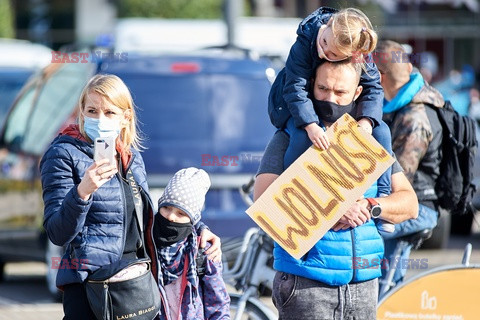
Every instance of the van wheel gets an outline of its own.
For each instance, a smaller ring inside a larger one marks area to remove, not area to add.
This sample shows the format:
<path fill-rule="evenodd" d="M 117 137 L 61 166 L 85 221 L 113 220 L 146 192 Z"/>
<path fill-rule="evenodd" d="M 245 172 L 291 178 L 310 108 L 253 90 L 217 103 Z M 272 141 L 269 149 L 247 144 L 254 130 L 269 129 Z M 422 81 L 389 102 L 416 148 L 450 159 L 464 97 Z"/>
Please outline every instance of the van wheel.
<path fill-rule="evenodd" d="M 446 247 L 448 243 L 450 235 L 451 221 L 451 217 L 450 213 L 445 210 L 441 208 L 439 209 L 440 215 L 438 220 L 437 225 L 433 230 L 432 236 L 423 243 L 422 248 L 429 249 L 441 249 Z"/>

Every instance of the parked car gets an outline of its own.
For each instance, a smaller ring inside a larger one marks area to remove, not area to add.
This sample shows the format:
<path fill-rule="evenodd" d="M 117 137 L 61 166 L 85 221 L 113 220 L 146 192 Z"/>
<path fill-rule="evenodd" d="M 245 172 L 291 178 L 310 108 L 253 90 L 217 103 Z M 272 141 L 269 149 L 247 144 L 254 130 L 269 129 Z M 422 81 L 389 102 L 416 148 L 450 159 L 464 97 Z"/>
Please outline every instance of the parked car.
<path fill-rule="evenodd" d="M 255 223 L 244 212 L 246 208 L 237 189 L 249 180 L 256 170 L 263 151 L 274 130 L 268 119 L 266 106 L 268 94 L 275 72 L 269 60 L 256 59 L 234 52 L 205 51 L 186 55 L 173 55 L 151 56 L 129 54 L 125 62 L 108 60 L 83 63 L 58 63 L 49 65 L 32 79 L 9 111 L 5 124 L 1 129 L 0 176 L 7 192 L 0 193 L 0 252 L 0 268 L 8 261 L 31 260 L 45 261 L 50 265 L 48 279 L 50 290 L 55 293 L 54 278 L 55 270 L 51 268 L 51 257 L 58 257 L 63 249 L 54 246 L 48 241 L 42 227 L 43 211 L 39 181 L 38 161 L 54 137 L 67 125 L 74 122 L 77 114 L 76 103 L 83 87 L 91 76 L 97 73 L 111 73 L 120 76 L 131 90 L 138 112 L 140 127 L 145 137 L 146 149 L 143 154 L 152 195 L 154 200 L 159 197 L 169 179 L 179 169 L 190 166 L 201 167 L 210 174 L 212 186 L 207 196 L 202 219 L 220 237 L 233 237 L 241 235 Z M 12 203 L 13 198 L 23 203 Z"/>
<path fill-rule="evenodd" d="M 51 61 L 51 49 L 45 46 L 24 40 L 10 39 L 0 39 L 0 124 L 3 122 L 7 112 L 20 90 L 32 74 L 44 67 Z"/>

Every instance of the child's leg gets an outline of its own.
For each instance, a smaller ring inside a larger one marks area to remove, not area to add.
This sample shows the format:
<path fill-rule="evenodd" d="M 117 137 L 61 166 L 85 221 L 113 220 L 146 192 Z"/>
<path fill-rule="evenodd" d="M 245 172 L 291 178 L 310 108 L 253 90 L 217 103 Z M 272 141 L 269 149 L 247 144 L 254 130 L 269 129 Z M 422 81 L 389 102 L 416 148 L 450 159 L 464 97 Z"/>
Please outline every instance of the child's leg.
<path fill-rule="evenodd" d="M 385 122 L 381 121 L 380 125 L 374 128 L 372 134 L 375 139 L 384 147 L 389 154 L 392 154 L 391 138 L 391 134 L 390 130 L 388 126 Z M 389 167 L 380 177 L 377 182 L 378 191 L 377 192 L 379 196 L 385 196 L 391 194 L 391 167 Z"/>
<path fill-rule="evenodd" d="M 303 129 L 297 128 L 294 124 L 293 116 L 287 122 L 285 131 L 289 134 L 290 138 L 289 144 L 285 154 L 284 161 L 284 169 L 286 169 L 301 155 L 312 145 L 311 141 L 308 137 L 307 132 Z"/>

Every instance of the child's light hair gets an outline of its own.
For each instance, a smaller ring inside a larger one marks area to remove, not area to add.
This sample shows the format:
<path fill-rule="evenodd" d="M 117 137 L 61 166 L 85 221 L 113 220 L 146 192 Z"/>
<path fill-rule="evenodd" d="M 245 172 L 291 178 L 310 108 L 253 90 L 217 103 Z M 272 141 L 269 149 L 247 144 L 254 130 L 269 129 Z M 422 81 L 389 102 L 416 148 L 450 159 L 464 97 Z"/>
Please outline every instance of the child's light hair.
<path fill-rule="evenodd" d="M 363 12 L 355 8 L 347 8 L 341 10 L 333 15 L 329 22 L 331 26 L 335 45 L 341 53 L 351 57 L 353 53 L 361 54 L 367 54 L 372 52 L 376 46 L 378 37 L 372 26 L 371 22 Z"/>
<path fill-rule="evenodd" d="M 90 140 L 86 134 L 84 128 L 84 110 L 87 97 L 91 93 L 96 93 L 100 95 L 109 102 L 115 106 L 123 110 L 129 110 L 130 114 L 129 121 L 126 127 L 121 130 L 120 134 L 120 138 L 124 144 L 125 148 L 128 150 L 132 147 L 138 150 L 143 149 L 142 140 L 137 131 L 137 120 L 133 100 L 129 90 L 123 81 L 118 76 L 109 74 L 98 74 L 91 78 L 84 88 L 80 96 L 78 104 L 79 111 L 78 118 L 79 129 L 83 136 Z"/>

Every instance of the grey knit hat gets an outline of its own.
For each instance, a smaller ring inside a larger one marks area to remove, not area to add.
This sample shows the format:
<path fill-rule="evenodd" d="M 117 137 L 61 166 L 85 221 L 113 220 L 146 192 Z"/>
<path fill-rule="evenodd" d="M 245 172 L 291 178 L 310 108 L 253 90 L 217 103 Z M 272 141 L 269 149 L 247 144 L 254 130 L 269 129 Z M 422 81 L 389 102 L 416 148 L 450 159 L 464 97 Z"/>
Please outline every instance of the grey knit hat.
<path fill-rule="evenodd" d="M 211 183 L 208 175 L 204 170 L 191 167 L 185 169 L 179 170 L 168 183 L 163 193 L 158 202 L 158 207 L 171 206 L 176 207 L 188 214 L 193 224 L 196 224 L 201 219 L 201 213 L 205 200 L 205 196 L 210 187 Z"/>

